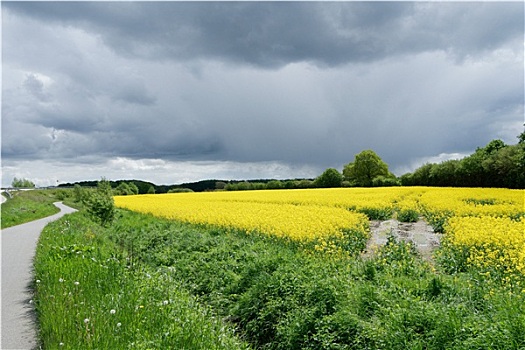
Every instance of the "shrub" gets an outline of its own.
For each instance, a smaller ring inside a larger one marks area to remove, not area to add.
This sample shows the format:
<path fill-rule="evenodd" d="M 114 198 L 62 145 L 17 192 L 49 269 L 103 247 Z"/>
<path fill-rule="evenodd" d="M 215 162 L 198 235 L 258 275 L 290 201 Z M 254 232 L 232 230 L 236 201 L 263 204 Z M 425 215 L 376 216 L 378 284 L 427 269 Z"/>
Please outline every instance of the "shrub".
<path fill-rule="evenodd" d="M 83 202 L 88 212 L 95 221 L 99 222 L 102 226 L 106 226 L 110 224 L 114 219 L 115 211 L 114 201 L 111 192 L 111 187 L 108 181 L 102 179 L 98 184 L 96 190 L 91 192 L 86 195 Z"/>
<path fill-rule="evenodd" d="M 358 210 L 358 212 L 360 212 L 364 214 L 371 220 L 387 220 L 391 218 L 393 213 L 393 212 L 392 208 L 388 207 L 379 208 L 377 207 L 363 207 Z"/>
<path fill-rule="evenodd" d="M 75 184 L 73 191 L 73 195 L 74 201 L 80 203 L 84 202 L 87 197 L 87 193 L 86 190 L 79 185 L 77 184 Z"/>
<path fill-rule="evenodd" d="M 419 214 L 416 210 L 410 209 L 402 209 L 398 211 L 397 215 L 397 219 L 402 222 L 417 222 L 419 219 Z"/>
<path fill-rule="evenodd" d="M 395 275 L 404 275 L 411 276 L 418 275 L 424 268 L 421 261 L 418 258 L 418 253 L 413 242 L 408 242 L 401 240 L 399 240 L 392 234 L 387 237 L 387 243 L 379 249 L 376 257 L 378 264 L 378 268 L 383 270 L 387 268 L 392 270 Z"/>
<path fill-rule="evenodd" d="M 59 190 L 55 190 L 54 193 L 55 197 L 59 200 L 62 201 L 70 197 L 71 195 L 71 191 L 66 189 L 61 189 Z"/>

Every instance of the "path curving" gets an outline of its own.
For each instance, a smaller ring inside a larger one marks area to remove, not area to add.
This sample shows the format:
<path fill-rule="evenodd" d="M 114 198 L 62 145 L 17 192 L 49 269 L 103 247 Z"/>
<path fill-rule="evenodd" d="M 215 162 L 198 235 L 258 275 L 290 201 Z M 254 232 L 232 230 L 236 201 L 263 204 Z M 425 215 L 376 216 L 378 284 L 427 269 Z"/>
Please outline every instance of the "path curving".
<path fill-rule="evenodd" d="M 33 349 L 38 348 L 37 334 L 33 307 L 31 303 L 32 293 L 29 287 L 32 279 L 33 263 L 37 242 L 41 232 L 48 223 L 76 210 L 64 205 L 60 201 L 53 204 L 60 209 L 59 213 L 45 218 L 1 230 L 1 305 L 0 309 L 1 315 L 1 326 L 0 349 L 4 350 Z"/>

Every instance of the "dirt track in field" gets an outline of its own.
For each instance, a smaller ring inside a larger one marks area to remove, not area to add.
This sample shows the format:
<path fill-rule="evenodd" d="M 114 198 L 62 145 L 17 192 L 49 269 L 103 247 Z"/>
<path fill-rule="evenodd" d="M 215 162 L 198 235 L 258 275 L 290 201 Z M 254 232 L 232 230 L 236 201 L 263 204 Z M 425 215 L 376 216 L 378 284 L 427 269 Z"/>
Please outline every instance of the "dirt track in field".
<path fill-rule="evenodd" d="M 425 260 L 432 260 L 432 253 L 440 245 L 440 234 L 434 232 L 433 228 L 421 219 L 414 223 L 404 223 L 394 219 L 390 219 L 384 221 L 372 220 L 370 223 L 371 238 L 369 239 L 365 253 L 365 256 L 371 256 L 378 248 L 386 243 L 389 236 L 392 235 L 400 240 L 414 243 L 417 250 Z"/>

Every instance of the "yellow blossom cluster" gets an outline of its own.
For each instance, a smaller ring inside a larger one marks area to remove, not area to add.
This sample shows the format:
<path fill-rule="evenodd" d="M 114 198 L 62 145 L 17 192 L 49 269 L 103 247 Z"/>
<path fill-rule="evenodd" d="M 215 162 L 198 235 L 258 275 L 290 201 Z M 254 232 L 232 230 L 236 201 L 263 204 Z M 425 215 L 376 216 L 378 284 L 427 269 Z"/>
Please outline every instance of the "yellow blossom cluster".
<path fill-rule="evenodd" d="M 525 217 L 517 221 L 507 217 L 481 216 L 459 217 L 450 218 L 446 227 L 447 237 L 452 244 L 459 247 L 463 247 L 468 249 L 468 253 L 467 264 L 490 271 L 498 271 L 506 276 L 518 273 L 525 275 Z"/>
<path fill-rule="evenodd" d="M 338 238 L 343 239 L 346 230 L 357 230 L 366 236 L 368 232 L 368 220 L 363 214 L 355 213 L 342 208 L 312 204 L 308 205 L 299 205 L 266 201 L 261 200 L 266 192 L 259 192 L 259 200 L 250 199 L 242 200 L 234 197 L 224 196 L 224 193 L 186 193 L 155 195 L 131 196 L 115 196 L 115 204 L 119 207 L 167 218 L 197 224 L 204 224 L 227 228 L 241 229 L 247 232 L 259 232 L 299 241 L 313 241 L 325 238 Z"/>
<path fill-rule="evenodd" d="M 525 214 L 525 190 L 470 188 L 399 187 L 383 188 L 349 188 L 223 192 L 183 193 L 157 195 L 115 196 L 115 203 L 119 207 L 192 223 L 239 229 L 249 232 L 255 231 L 300 241 L 319 241 L 321 245 L 334 244 L 334 238 L 344 239 L 344 231 L 353 230 L 368 235 L 368 220 L 362 213 L 372 217 L 378 213 L 387 218 L 411 211 L 424 217 L 437 231 L 454 236 L 453 244 L 477 248 L 473 252 L 480 251 L 479 247 L 489 244 L 494 252 L 498 249 L 513 263 L 506 264 L 523 272 L 524 251 L 525 240 L 523 226 Z M 492 264 L 494 260 L 485 248 L 483 257 L 472 255 L 469 262 L 479 264 L 484 259 Z"/>
<path fill-rule="evenodd" d="M 521 190 L 478 188 L 432 188 L 422 193 L 419 201 L 422 209 L 430 213 L 451 213 L 455 216 L 483 216 L 510 217 L 516 219 L 525 215 L 525 192 Z"/>

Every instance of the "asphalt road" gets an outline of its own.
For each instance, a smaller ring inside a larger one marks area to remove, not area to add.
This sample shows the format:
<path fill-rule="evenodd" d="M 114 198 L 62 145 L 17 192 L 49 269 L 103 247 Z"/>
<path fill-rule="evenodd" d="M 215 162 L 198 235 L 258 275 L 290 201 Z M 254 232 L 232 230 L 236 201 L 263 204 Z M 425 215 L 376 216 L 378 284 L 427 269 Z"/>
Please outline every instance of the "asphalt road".
<path fill-rule="evenodd" d="M 59 218 L 68 213 L 74 212 L 74 209 L 57 202 L 56 206 L 61 209 L 60 213 L 38 220 L 1 230 L 1 309 L 1 326 L 0 349 L 4 350 L 27 349 L 38 349 L 34 310 L 31 303 L 32 293 L 29 287 L 32 277 L 33 260 L 38 239 L 41 232 L 46 224 Z"/>

